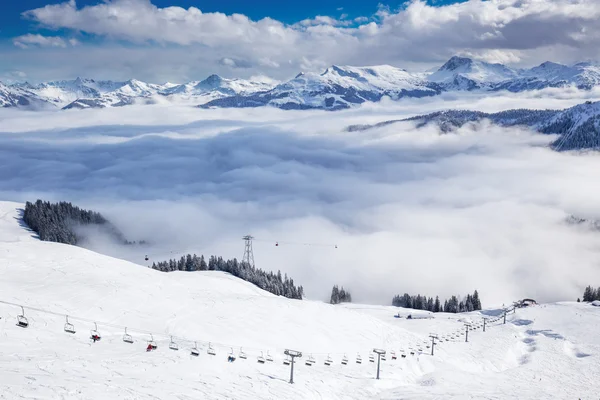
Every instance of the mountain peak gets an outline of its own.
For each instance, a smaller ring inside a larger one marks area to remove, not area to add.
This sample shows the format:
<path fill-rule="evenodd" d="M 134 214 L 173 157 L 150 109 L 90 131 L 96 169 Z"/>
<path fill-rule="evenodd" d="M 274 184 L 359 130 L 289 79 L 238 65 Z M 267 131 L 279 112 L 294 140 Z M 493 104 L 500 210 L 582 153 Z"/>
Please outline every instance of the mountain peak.
<path fill-rule="evenodd" d="M 454 71 L 462 67 L 468 68 L 473 64 L 473 60 L 469 58 L 457 56 L 453 56 L 438 70 L 443 71 Z"/>
<path fill-rule="evenodd" d="M 201 80 L 200 84 L 212 87 L 217 87 L 221 85 L 223 81 L 223 78 L 218 75 L 214 74 L 212 74 L 202 81 Z"/>

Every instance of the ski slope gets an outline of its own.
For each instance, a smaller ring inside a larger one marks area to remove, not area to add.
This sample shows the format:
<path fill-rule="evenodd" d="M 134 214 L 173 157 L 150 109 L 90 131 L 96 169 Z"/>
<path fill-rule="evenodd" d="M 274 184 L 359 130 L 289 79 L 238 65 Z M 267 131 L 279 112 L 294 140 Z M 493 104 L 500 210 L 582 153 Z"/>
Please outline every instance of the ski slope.
<path fill-rule="evenodd" d="M 319 302 L 289 300 L 266 293 L 245 282 L 219 272 L 163 273 L 76 247 L 39 241 L 20 222 L 20 204 L 0 201 L 0 399 L 360 399 L 371 398 L 394 399 L 472 398 L 485 399 L 538 399 L 597 398 L 600 345 L 600 308 L 585 304 L 562 303 L 537 306 L 508 315 L 506 325 L 499 321 L 488 325 L 485 333 L 480 329 L 470 332 L 468 344 L 459 334 L 452 339 L 450 333 L 464 331 L 464 322 L 480 322 L 483 315 L 499 317 L 500 309 L 460 315 L 438 314 L 426 319 L 393 318 L 399 309 L 403 317 L 415 311 L 390 307 L 353 304 L 333 306 Z M 382 361 L 381 380 L 375 380 L 375 364 L 368 362 L 368 354 L 375 347 L 396 351 L 399 359 Z M 288 384 L 290 367 L 283 365 L 283 352 L 287 347 L 305 353 L 295 369 L 295 385 Z M 431 332 L 446 337 L 430 356 L 424 344 Z M 10 304 L 23 304 L 30 326 L 25 329 L 15 325 L 20 308 Z M 231 347 L 237 355 L 241 346 L 249 358 L 226 362 Z M 96 320 L 103 339 L 95 344 L 88 338 Z M 63 331 L 66 313 L 78 332 L 73 335 Z M 275 361 L 257 364 L 257 357 L 268 350 Z M 159 348 L 149 353 L 145 351 L 151 333 Z M 122 341 L 125 325 L 135 341 L 131 344 Z M 201 353 L 197 358 L 189 355 L 195 341 Z M 317 361 L 312 367 L 303 364 L 310 353 Z M 180 348 L 176 351 L 168 349 L 171 335 Z M 207 354 L 209 341 L 216 351 L 215 357 Z M 345 367 L 340 362 L 345 353 L 350 361 Z M 328 355 L 334 360 L 330 367 L 323 364 Z M 354 362 L 358 352 L 362 357 L 362 365 Z"/>

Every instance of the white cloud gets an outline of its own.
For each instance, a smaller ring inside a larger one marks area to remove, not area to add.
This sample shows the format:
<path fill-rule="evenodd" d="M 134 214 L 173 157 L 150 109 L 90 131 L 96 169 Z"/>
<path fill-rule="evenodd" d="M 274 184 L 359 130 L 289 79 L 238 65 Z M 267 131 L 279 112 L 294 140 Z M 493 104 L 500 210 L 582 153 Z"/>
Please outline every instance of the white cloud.
<path fill-rule="evenodd" d="M 362 17 L 349 21 L 320 16 L 291 25 L 267 18 L 255 22 L 240 14 L 205 13 L 196 8 L 158 7 L 145 0 L 107 0 L 97 5 L 78 7 L 74 1 L 51 5 L 28 11 L 23 15 L 47 28 L 71 30 L 116 40 L 133 42 L 148 52 L 164 50 L 166 46 L 191 46 L 195 50 L 176 48 L 181 58 L 190 58 L 190 51 L 201 53 L 207 65 L 213 65 L 221 59 L 242 60 L 252 66 L 248 74 L 265 73 L 280 77 L 294 75 L 301 64 L 318 66 L 334 64 L 393 64 L 409 68 L 413 65 L 439 63 L 457 53 L 474 55 L 485 60 L 531 64 L 548 60 L 569 62 L 587 58 L 600 50 L 600 26 L 597 22 L 600 12 L 596 0 L 556 0 L 551 2 L 538 0 L 502 0 L 488 1 L 474 0 L 438 7 L 427 5 L 424 1 L 414 0 L 396 12 L 381 6 L 372 22 Z M 162 44 L 158 50 L 152 44 Z"/>
<path fill-rule="evenodd" d="M 65 39 L 61 37 L 55 36 L 45 36 L 38 34 L 26 34 L 13 39 L 13 44 L 18 47 L 25 49 L 32 47 L 57 47 L 64 48 L 68 46 L 75 46 L 80 43 L 75 39 Z"/>
<path fill-rule="evenodd" d="M 250 232 L 267 242 L 255 242 L 255 256 L 259 267 L 286 272 L 305 287 L 309 295 L 320 299 L 335 282 L 351 288 L 357 300 L 387 303 L 397 291 L 446 295 L 479 289 L 486 304 L 507 302 L 519 297 L 534 297 L 540 300 L 574 299 L 583 287 L 598 277 L 596 266 L 600 253 L 600 233 L 565 225 L 563 219 L 570 213 L 589 218 L 599 218 L 600 191 L 592 184 L 600 179 L 600 159 L 595 155 L 559 154 L 544 147 L 552 138 L 517 129 L 501 129 L 484 123 L 465 127 L 456 134 L 442 135 L 432 127 L 416 130 L 411 124 L 397 125 L 360 133 L 344 133 L 347 124 L 377 122 L 450 105 L 502 109 L 530 105 L 539 107 L 569 105 L 571 100 L 531 99 L 523 97 L 475 99 L 469 95 L 461 99 L 419 100 L 386 106 L 381 104 L 343 112 L 288 112 L 266 108 L 238 110 L 203 110 L 172 106 L 152 106 L 68 112 L 22 113 L 2 110 L 0 197 L 10 199 L 50 198 L 71 200 L 107 213 L 133 239 L 148 239 L 158 243 L 152 253 L 190 251 L 241 257 L 241 235 Z M 273 246 L 273 240 L 338 244 L 338 249 L 296 246 Z"/>

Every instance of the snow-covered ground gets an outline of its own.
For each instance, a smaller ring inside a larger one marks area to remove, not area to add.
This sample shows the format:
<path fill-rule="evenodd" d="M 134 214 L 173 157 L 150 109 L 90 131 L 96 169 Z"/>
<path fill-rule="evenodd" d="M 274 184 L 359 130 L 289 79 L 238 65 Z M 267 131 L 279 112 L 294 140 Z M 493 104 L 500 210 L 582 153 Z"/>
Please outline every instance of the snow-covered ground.
<path fill-rule="evenodd" d="M 467 315 L 438 314 L 428 319 L 393 318 L 399 309 L 402 317 L 413 311 L 389 307 L 352 304 L 335 307 L 321 302 L 288 300 L 265 293 L 249 284 L 222 273 L 163 273 L 76 247 L 39 241 L 19 221 L 19 203 L 0 202 L 0 331 L 0 399 L 257 399 L 354 399 L 377 398 L 391 399 L 466 398 L 489 399 L 586 399 L 597 398 L 600 344 L 597 328 L 600 323 L 600 309 L 587 304 L 563 303 L 535 306 L 509 315 L 506 326 L 500 321 L 489 324 L 485 333 L 480 329 L 470 332 L 468 344 L 461 335 L 452 339 L 450 333 L 463 331 L 465 321 L 479 322 L 484 314 L 494 319 L 501 312 L 493 309 Z M 368 353 L 375 347 L 397 352 L 398 359 L 382 362 L 381 380 L 375 380 L 375 364 L 368 362 Z M 289 367 L 283 364 L 283 352 L 287 347 L 305 352 L 295 369 L 295 385 L 288 385 Z M 432 357 L 424 344 L 430 332 L 446 337 Z M 30 325 L 26 330 L 15 325 L 20 309 L 7 303 L 23 304 Z M 237 355 L 241 346 L 248 357 L 229 364 L 226 359 L 231 347 Z M 95 344 L 88 338 L 96 320 L 103 338 Z M 62 331 L 66 313 L 78 332 L 71 334 Z M 159 348 L 150 354 L 144 350 L 151 332 Z M 269 351 L 275 361 L 259 364 L 256 357 Z M 131 344 L 121 341 L 125 325 L 135 341 Z M 197 358 L 189 355 L 195 340 L 201 353 Z M 304 364 L 310 353 L 317 361 L 312 367 Z M 208 341 L 213 343 L 216 356 L 207 355 Z M 180 350 L 168 349 L 171 334 Z M 345 353 L 350 360 L 347 366 L 340 365 Z M 334 360 L 330 367 L 323 364 L 328 355 Z M 362 356 L 362 365 L 355 362 L 357 353 Z M 408 357 L 399 356 L 404 349 Z"/>

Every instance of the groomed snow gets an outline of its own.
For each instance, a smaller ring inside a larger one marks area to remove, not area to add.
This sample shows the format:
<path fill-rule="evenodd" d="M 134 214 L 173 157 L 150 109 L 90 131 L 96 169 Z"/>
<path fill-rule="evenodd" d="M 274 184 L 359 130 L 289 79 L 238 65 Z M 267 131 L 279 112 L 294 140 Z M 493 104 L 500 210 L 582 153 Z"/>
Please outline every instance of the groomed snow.
<path fill-rule="evenodd" d="M 509 315 L 506 326 L 499 322 L 470 333 L 466 344 L 462 335 L 439 344 L 434 357 L 424 353 L 400 358 L 400 351 L 422 346 L 429 333 L 443 335 L 463 330 L 464 321 L 480 322 L 482 314 L 455 315 L 437 314 L 430 319 L 393 318 L 399 309 L 402 317 L 414 311 L 388 307 L 353 304 L 334 306 L 315 301 L 295 301 L 273 296 L 231 276 L 214 272 L 174 273 L 166 274 L 76 247 L 39 241 L 19 222 L 20 203 L 0 202 L 0 300 L 69 315 L 78 333 L 70 334 L 63 332 L 64 317 L 25 308 L 30 325 L 26 330 L 15 325 L 19 307 L 0 303 L 0 398 L 131 399 L 257 399 L 473 398 L 484 399 L 535 399 L 596 398 L 598 385 L 600 340 L 596 330 L 600 323 L 600 309 L 581 303 L 564 303 L 535 306 Z M 376 346 L 398 353 L 398 360 L 387 359 L 382 365 L 382 380 L 374 380 L 375 365 L 368 362 L 368 352 Z M 288 385 L 289 368 L 281 363 L 284 348 L 302 350 L 305 356 L 296 367 L 295 385 Z M 249 359 L 226 363 L 230 346 L 237 353 L 242 346 Z M 88 339 L 95 320 L 104 338 L 96 344 Z M 257 356 L 268 350 L 275 358 L 274 363 L 257 364 Z M 151 331 L 159 346 L 155 352 L 144 351 Z M 124 325 L 136 341 L 132 344 L 122 342 Z M 201 356 L 195 358 L 189 354 L 193 341 L 197 341 Z M 318 363 L 308 368 L 303 361 L 312 352 Z M 207 342 L 213 342 L 217 356 L 206 355 Z M 171 334 L 181 350 L 167 349 Z M 334 362 L 329 368 L 322 363 L 329 352 Z M 347 367 L 339 364 L 345 352 L 350 359 Z M 357 351 L 362 355 L 363 364 L 354 363 Z M 482 313 L 498 316 L 499 310 L 487 310 Z"/>

